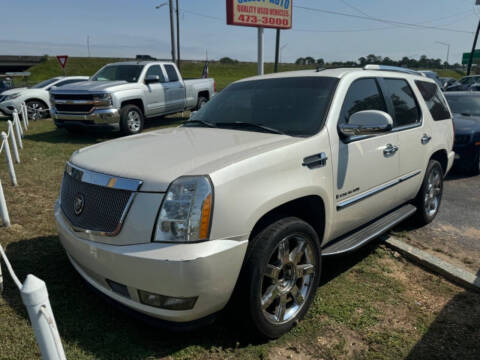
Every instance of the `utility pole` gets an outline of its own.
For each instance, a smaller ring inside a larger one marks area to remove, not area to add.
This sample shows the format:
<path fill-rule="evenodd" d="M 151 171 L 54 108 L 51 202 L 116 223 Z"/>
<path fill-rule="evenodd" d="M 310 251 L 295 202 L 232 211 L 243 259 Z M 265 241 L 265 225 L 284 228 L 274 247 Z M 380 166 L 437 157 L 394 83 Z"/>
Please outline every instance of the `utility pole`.
<path fill-rule="evenodd" d="M 176 17 L 177 35 L 177 66 L 180 71 L 180 33 L 179 14 L 179 0 L 176 0 Z"/>
<path fill-rule="evenodd" d="M 276 32 L 276 42 L 275 55 L 275 59 L 274 72 L 277 73 L 278 71 L 279 60 L 280 44 L 280 29 L 277 29 Z"/>
<path fill-rule="evenodd" d="M 263 44 L 264 32 L 264 28 L 262 27 L 258 27 L 258 52 L 257 56 L 258 68 L 258 75 L 264 75 L 264 48 Z"/>
<path fill-rule="evenodd" d="M 472 51 L 471 51 L 468 65 L 467 70 L 467 76 L 471 75 L 470 74 L 473 61 L 474 54 L 477 42 L 480 29 L 480 19 L 476 30 L 476 31 L 473 44 Z M 479 0 L 476 0 L 476 4 L 474 5 L 478 5 L 480 4 Z"/>
<path fill-rule="evenodd" d="M 174 24 L 173 5 L 173 0 L 169 0 L 169 8 L 170 18 L 171 38 L 171 46 L 172 58 L 172 62 L 176 63 L 175 48 L 175 41 Z"/>
<path fill-rule="evenodd" d="M 446 60 L 447 66 L 449 62 L 450 46 L 452 46 L 448 43 L 443 42 L 439 41 L 436 41 L 436 43 L 443 45 L 447 47 L 447 55 Z"/>
<path fill-rule="evenodd" d="M 88 57 L 92 56 L 91 55 L 90 50 L 90 38 L 88 34 L 87 36 L 87 45 Z"/>

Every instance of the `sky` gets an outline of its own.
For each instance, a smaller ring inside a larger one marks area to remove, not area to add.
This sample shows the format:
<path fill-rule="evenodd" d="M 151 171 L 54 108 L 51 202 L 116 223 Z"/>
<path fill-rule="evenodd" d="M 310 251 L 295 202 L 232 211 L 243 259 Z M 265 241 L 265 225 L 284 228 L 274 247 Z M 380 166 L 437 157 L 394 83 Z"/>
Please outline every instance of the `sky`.
<path fill-rule="evenodd" d="M 475 0 L 293 0 L 293 28 L 281 32 L 281 62 L 292 62 L 299 57 L 310 56 L 328 61 L 355 60 L 371 53 L 396 59 L 406 56 L 417 58 L 424 54 L 430 57 L 446 59 L 448 47 L 437 42 L 450 43 L 450 63 L 461 62 L 462 53 L 471 50 L 474 34 L 480 15 L 480 6 L 474 6 Z M 166 0 L 0 0 L 0 55 L 50 55 L 67 54 L 71 56 L 87 56 L 87 37 L 89 37 L 91 56 L 106 57 L 133 57 L 137 54 L 147 54 L 159 58 L 170 58 L 170 33 L 168 7 L 154 8 Z M 257 29 L 226 25 L 226 9 L 225 0 L 179 0 L 181 32 L 181 54 L 183 59 L 204 59 L 206 50 L 210 59 L 217 59 L 226 56 L 243 61 L 255 61 L 257 56 Z M 265 29 L 265 61 L 274 61 L 275 30 Z M 445 29 L 445 30 L 407 26 L 398 22 Z M 316 9 L 351 15 L 347 16 L 311 10 Z M 371 19 L 396 22 L 392 24 Z"/>

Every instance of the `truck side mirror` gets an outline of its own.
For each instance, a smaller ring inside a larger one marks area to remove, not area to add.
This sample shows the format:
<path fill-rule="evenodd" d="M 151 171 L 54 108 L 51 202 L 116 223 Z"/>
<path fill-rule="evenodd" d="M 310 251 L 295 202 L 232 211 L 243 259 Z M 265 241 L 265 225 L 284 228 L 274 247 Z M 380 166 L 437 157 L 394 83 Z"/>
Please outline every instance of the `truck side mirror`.
<path fill-rule="evenodd" d="M 342 134 L 346 136 L 373 135 L 383 134 L 391 131 L 393 127 L 393 121 L 390 115 L 385 112 L 377 110 L 366 110 L 355 113 L 349 118 L 349 122 L 344 124 L 339 124 L 339 129 Z"/>

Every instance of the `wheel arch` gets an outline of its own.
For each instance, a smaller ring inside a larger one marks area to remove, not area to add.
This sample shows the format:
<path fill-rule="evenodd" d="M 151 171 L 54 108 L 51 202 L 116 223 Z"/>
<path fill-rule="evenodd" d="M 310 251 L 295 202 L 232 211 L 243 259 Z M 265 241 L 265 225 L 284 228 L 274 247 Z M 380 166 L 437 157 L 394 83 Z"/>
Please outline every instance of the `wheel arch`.
<path fill-rule="evenodd" d="M 45 105 L 46 109 L 49 109 L 50 107 L 47 102 L 46 103 L 43 99 L 36 97 L 30 97 L 32 98 L 28 98 L 23 101 L 26 105 L 29 102 L 33 101 L 37 101 L 40 102 Z"/>
<path fill-rule="evenodd" d="M 134 105 L 138 107 L 141 110 L 143 115 L 145 116 L 145 110 L 144 105 L 142 99 L 136 98 L 135 99 L 131 99 L 125 100 L 121 102 L 121 108 L 122 108 L 127 105 Z"/>
<path fill-rule="evenodd" d="M 208 90 L 203 90 L 198 92 L 197 100 L 202 97 L 207 98 L 205 99 L 210 100 L 210 94 Z"/>
<path fill-rule="evenodd" d="M 448 174 L 447 173 L 448 167 L 448 157 L 447 152 L 445 149 L 441 149 L 436 151 L 431 155 L 429 162 L 431 160 L 436 160 L 441 164 L 444 175 Z"/>
<path fill-rule="evenodd" d="M 317 195 L 309 195 L 297 198 L 284 203 L 273 208 L 267 212 L 256 221 L 249 236 L 249 239 L 253 239 L 263 228 L 282 218 L 292 216 L 300 218 L 312 226 L 317 233 L 321 244 L 325 234 L 325 230 L 327 222 L 325 202 L 321 196 Z"/>

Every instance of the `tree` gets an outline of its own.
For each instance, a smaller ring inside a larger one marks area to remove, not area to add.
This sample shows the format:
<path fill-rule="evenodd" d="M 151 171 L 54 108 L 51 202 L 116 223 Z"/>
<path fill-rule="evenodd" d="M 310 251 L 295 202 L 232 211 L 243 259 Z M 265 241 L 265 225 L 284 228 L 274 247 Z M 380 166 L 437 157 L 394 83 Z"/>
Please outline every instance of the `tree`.
<path fill-rule="evenodd" d="M 234 64 L 238 63 L 238 60 L 232 59 L 228 57 L 224 57 L 220 59 L 219 62 L 223 64 Z"/>
<path fill-rule="evenodd" d="M 309 56 L 305 58 L 305 64 L 309 65 L 314 64 L 315 64 L 315 59 L 313 57 Z"/>
<path fill-rule="evenodd" d="M 304 65 L 305 63 L 305 58 L 301 57 L 297 59 L 295 63 L 295 64 L 300 65 Z"/>
<path fill-rule="evenodd" d="M 320 59 L 317 59 L 316 63 L 320 66 L 324 66 L 325 64 L 325 62 L 323 58 L 318 58 Z"/>

